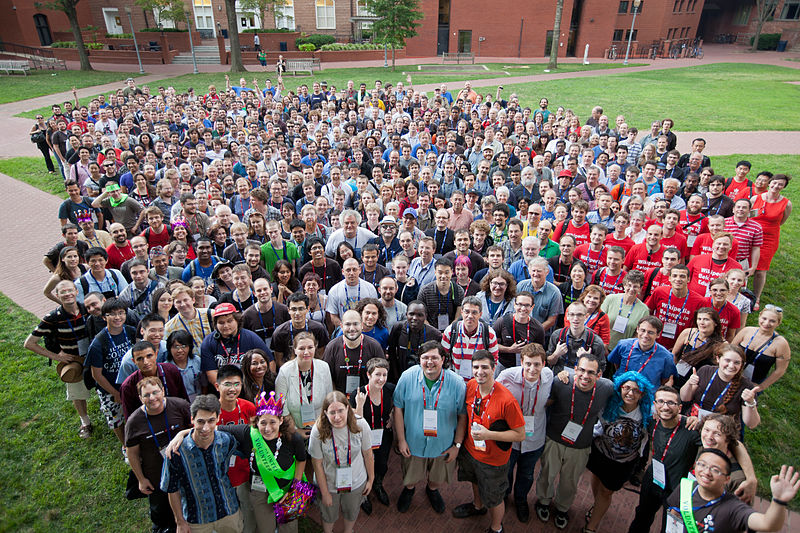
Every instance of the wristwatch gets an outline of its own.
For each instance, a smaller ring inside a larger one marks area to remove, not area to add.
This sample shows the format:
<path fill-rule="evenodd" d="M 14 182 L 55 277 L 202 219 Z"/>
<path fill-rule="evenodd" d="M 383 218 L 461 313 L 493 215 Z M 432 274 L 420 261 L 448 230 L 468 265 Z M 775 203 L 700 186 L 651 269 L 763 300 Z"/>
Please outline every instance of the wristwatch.
<path fill-rule="evenodd" d="M 454 443 L 454 446 L 458 449 L 460 449 L 462 447 L 462 443 Z"/>

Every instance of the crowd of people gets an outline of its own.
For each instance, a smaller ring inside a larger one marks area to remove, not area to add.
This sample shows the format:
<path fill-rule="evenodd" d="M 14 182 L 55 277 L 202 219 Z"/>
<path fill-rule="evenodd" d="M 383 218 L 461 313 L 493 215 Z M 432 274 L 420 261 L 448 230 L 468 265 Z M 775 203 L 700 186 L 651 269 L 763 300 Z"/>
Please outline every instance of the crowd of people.
<path fill-rule="evenodd" d="M 618 115 L 614 124 L 599 106 L 586 117 L 542 99 L 531 109 L 512 94 L 478 94 L 468 82 L 452 94 L 444 85 L 428 93 L 379 81 L 337 89 L 319 81 L 287 91 L 283 81 L 233 85 L 227 77 L 225 91 L 137 87 L 133 79 L 113 94 L 53 106 L 51 117 L 38 116 L 31 133 L 53 173 L 60 172 L 68 195 L 58 211 L 63 236 L 43 257 L 51 274 L 43 294 L 57 305 L 25 340 L 25 348 L 52 360 L 80 419 L 79 436 L 88 440 L 94 429 L 86 402 L 94 395 L 130 469 L 126 496 L 148 497 L 152 531 L 290 532 L 316 495 L 324 530 L 331 533 L 341 514 L 346 533 L 377 503 L 407 513 L 420 483 L 434 513 L 447 511 L 441 488 L 457 481 L 472 484 L 472 500 L 452 506 L 453 517 L 484 521 L 489 532 L 501 532 L 507 503 L 525 524 L 532 516 L 566 529 L 579 481 L 588 469 L 594 501 L 581 531 L 596 532 L 618 490 L 628 483 L 639 487 L 639 504 L 630 514 L 630 533 L 649 531 L 660 510 L 664 532 L 777 531 L 785 521 L 787 504 L 800 488 L 800 475 L 786 465 L 771 480 L 772 502 L 763 514 L 750 507 L 757 483 L 744 431 L 760 431 L 758 399 L 786 373 L 792 352 L 779 330 L 784 310 L 760 299 L 792 203 L 781 194 L 791 177 L 740 161 L 734 169 L 714 168 L 701 138 L 680 154 L 672 119 L 654 120 L 644 135 Z M 403 485 L 387 487 L 391 468 Z M 746 326 L 748 315 L 757 314 L 757 326 Z M 386 489 L 401 490 L 393 503 Z"/>

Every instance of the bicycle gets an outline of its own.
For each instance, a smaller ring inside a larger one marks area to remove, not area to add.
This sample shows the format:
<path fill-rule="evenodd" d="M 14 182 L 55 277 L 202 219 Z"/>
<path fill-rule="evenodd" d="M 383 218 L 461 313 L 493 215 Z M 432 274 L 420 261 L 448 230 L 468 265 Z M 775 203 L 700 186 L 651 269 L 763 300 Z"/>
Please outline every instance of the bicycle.
<path fill-rule="evenodd" d="M 616 45 L 612 45 L 608 53 L 608 59 L 612 60 L 616 60 L 617 58 L 617 47 Z"/>

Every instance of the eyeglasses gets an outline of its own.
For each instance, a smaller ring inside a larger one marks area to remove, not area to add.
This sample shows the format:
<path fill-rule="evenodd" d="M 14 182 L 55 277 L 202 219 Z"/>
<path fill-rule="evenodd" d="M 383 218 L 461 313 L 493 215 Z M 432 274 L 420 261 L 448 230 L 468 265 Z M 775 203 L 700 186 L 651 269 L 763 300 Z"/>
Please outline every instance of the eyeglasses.
<path fill-rule="evenodd" d="M 765 310 L 771 310 L 775 311 L 779 313 L 783 313 L 783 309 L 780 307 L 776 306 L 773 304 L 766 304 L 764 307 Z"/>
<path fill-rule="evenodd" d="M 642 391 L 637 387 L 633 386 L 622 386 L 621 388 L 621 392 L 625 393 L 630 392 L 641 394 Z"/>
<path fill-rule="evenodd" d="M 718 467 L 709 465 L 703 461 L 699 460 L 695 462 L 695 470 L 704 470 L 710 472 L 713 476 L 717 476 L 728 475 L 728 473 L 721 470 Z"/>
<path fill-rule="evenodd" d="M 659 399 L 654 401 L 655 404 L 659 406 L 663 406 L 665 405 L 669 407 L 675 407 L 680 405 L 679 403 L 674 401 L 668 400 L 663 400 Z"/>
<path fill-rule="evenodd" d="M 126 317 L 127 315 L 126 311 L 118 311 L 114 312 L 110 312 L 105 315 L 107 317 L 112 317 L 117 318 Z"/>
<path fill-rule="evenodd" d="M 239 388 L 243 387 L 241 382 L 223 382 L 222 384 L 221 382 L 221 387 L 229 389 Z"/>

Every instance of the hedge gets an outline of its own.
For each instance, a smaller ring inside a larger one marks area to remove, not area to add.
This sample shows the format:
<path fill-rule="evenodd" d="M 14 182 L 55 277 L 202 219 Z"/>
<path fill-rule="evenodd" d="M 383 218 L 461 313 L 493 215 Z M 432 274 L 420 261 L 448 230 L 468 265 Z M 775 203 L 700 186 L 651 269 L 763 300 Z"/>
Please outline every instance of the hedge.
<path fill-rule="evenodd" d="M 271 29 L 259 29 L 249 28 L 240 33 L 288 33 L 293 32 L 296 30 L 285 29 L 287 28 Z"/>
<path fill-rule="evenodd" d="M 334 51 L 357 50 L 383 50 L 383 44 L 373 43 L 335 43 L 323 45 L 320 50 L 324 51 Z"/>
<path fill-rule="evenodd" d="M 297 46 L 298 50 L 303 51 L 315 51 L 316 49 L 315 45 L 312 43 L 306 43 L 304 44 L 300 44 Z"/>
<path fill-rule="evenodd" d="M 171 28 L 145 28 L 138 31 L 143 32 L 187 32 L 189 31 L 185 29 Z"/>
<path fill-rule="evenodd" d="M 323 45 L 335 43 L 335 39 L 333 35 L 313 34 L 305 36 L 300 37 L 295 41 L 298 47 L 303 44 L 313 44 L 316 50 L 317 49 L 321 48 Z"/>
<path fill-rule="evenodd" d="M 776 33 L 764 34 L 762 33 L 759 37 L 758 50 L 776 50 L 779 41 L 782 33 Z M 752 47 L 755 37 L 750 37 L 750 44 Z"/>
<path fill-rule="evenodd" d="M 51 44 L 51 48 L 77 48 L 75 41 L 56 41 Z M 84 45 L 86 49 L 93 50 L 98 50 L 103 49 L 105 43 L 89 42 L 85 42 Z"/>

